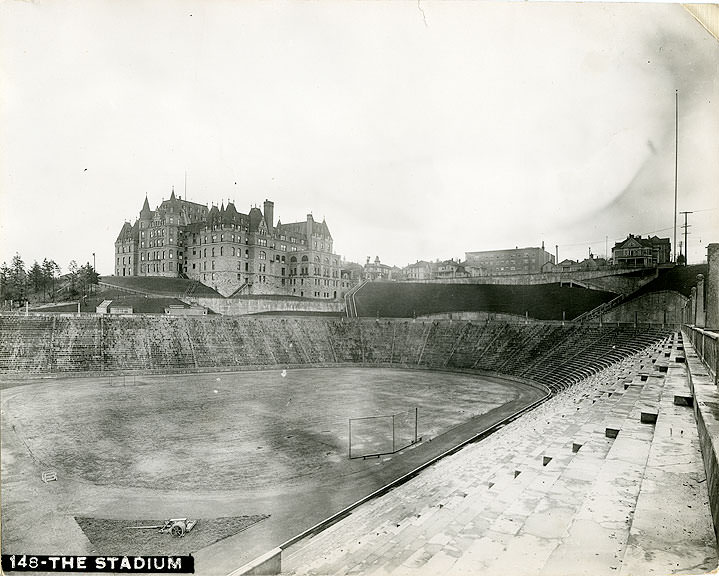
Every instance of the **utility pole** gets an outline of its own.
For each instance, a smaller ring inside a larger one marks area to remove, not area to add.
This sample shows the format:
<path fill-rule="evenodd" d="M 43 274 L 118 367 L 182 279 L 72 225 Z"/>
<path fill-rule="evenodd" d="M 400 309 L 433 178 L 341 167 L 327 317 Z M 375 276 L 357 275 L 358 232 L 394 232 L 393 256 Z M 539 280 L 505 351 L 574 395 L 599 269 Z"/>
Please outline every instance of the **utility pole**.
<path fill-rule="evenodd" d="M 676 265 L 676 244 L 677 240 L 676 236 L 677 224 L 677 192 L 678 170 L 678 89 L 675 92 L 675 160 L 674 195 L 674 262 Z"/>
<path fill-rule="evenodd" d="M 683 224 L 684 232 L 684 244 L 685 266 L 688 265 L 688 245 L 687 243 L 688 227 L 690 227 L 687 222 L 687 215 L 694 212 L 688 211 L 679 212 L 684 215 L 684 226 Z"/>

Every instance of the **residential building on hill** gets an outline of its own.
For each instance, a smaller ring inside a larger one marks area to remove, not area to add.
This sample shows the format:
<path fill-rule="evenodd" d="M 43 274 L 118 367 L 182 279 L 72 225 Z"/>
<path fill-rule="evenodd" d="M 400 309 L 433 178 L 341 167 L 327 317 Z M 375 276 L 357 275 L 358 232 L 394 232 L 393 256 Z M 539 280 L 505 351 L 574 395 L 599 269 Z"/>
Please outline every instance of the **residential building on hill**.
<path fill-rule="evenodd" d="M 370 257 L 368 256 L 363 270 L 364 278 L 371 281 L 380 280 L 396 280 L 401 278 L 402 274 L 402 270 L 395 266 L 391 266 L 381 263 L 379 256 L 376 256 L 373 262 L 370 261 Z"/>
<path fill-rule="evenodd" d="M 435 277 L 434 265 L 430 262 L 426 261 L 418 261 L 414 264 L 410 264 L 403 269 L 404 277 L 407 281 L 430 280 Z"/>
<path fill-rule="evenodd" d="M 655 236 L 644 238 L 630 234 L 625 240 L 616 243 L 612 249 L 612 260 L 613 264 L 623 267 L 650 267 L 658 265 L 667 264 L 671 262 L 671 243 L 669 238 L 660 238 Z"/>
<path fill-rule="evenodd" d="M 193 203 L 176 196 L 173 190 L 169 199 L 163 201 L 153 212 L 146 197 L 136 223 L 124 222 L 115 244 L 115 275 L 120 276 L 161 276 L 194 279 L 226 296 L 238 294 L 273 294 L 322 299 L 337 299 L 342 297 L 351 284 L 348 278 L 341 278 L 340 257 L 333 252 L 333 238 L 325 221 L 316 222 L 311 213 L 302 221 L 284 224 L 274 221 L 274 202 L 265 199 L 262 210 L 255 206 L 246 214 L 237 211 L 234 203 L 209 208 L 205 205 Z"/>
<path fill-rule="evenodd" d="M 470 275 L 465 268 L 465 267 L 461 262 L 451 259 L 436 263 L 436 278 L 439 280 L 445 279 L 465 278 Z"/>

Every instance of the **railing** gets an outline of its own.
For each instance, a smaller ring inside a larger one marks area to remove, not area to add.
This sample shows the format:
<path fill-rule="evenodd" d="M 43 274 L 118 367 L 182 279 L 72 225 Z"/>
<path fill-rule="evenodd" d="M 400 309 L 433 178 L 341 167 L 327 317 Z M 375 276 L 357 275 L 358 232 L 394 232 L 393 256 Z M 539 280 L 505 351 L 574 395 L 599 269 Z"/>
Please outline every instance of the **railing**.
<path fill-rule="evenodd" d="M 594 308 L 580 315 L 573 320 L 575 322 L 584 322 L 595 318 L 621 303 L 625 297 L 622 293 L 610 301 L 609 302 L 605 302 Z"/>
<path fill-rule="evenodd" d="M 689 339 L 700 358 L 706 366 L 714 380 L 715 385 L 719 385 L 719 333 L 709 331 L 690 325 L 683 325 L 683 332 Z"/>
<path fill-rule="evenodd" d="M 348 291 L 344 296 L 345 302 L 346 316 L 349 318 L 358 316 L 356 304 L 355 295 L 368 281 L 364 280 L 357 285 Z"/>

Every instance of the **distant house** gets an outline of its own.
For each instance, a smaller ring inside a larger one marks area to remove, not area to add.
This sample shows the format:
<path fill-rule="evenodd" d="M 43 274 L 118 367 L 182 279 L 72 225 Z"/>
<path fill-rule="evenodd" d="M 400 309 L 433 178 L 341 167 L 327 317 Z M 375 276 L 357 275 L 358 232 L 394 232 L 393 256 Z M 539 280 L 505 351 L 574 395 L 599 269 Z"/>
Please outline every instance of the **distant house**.
<path fill-rule="evenodd" d="M 405 279 L 409 281 L 426 280 L 434 279 L 434 267 L 432 263 L 425 261 L 417 261 L 416 263 L 406 266 L 403 271 Z"/>
<path fill-rule="evenodd" d="M 110 306 L 112 302 L 112 300 L 104 300 L 103 302 L 96 307 L 96 313 L 101 314 L 108 314 L 110 311 Z"/>
<path fill-rule="evenodd" d="M 122 305 L 117 304 L 113 305 L 111 304 L 109 310 L 111 315 L 129 315 L 133 314 L 134 310 L 132 306 Z"/>
<path fill-rule="evenodd" d="M 565 272 L 571 272 L 576 270 L 578 266 L 578 262 L 571 259 L 565 259 L 557 264 L 556 271 Z"/>
<path fill-rule="evenodd" d="M 443 261 L 436 264 L 436 279 L 446 279 L 463 278 L 469 276 L 469 273 L 465 270 L 465 266 L 459 262 L 452 259 Z"/>
<path fill-rule="evenodd" d="M 616 265 L 623 267 L 650 267 L 671 262 L 671 244 L 669 238 L 660 238 L 656 236 L 644 238 L 630 234 L 625 240 L 616 243 L 612 250 L 612 262 Z"/>
<path fill-rule="evenodd" d="M 607 260 L 603 258 L 595 258 L 591 256 L 578 263 L 577 269 L 582 271 L 591 270 L 596 270 L 603 267 L 607 266 L 608 264 Z"/>
<path fill-rule="evenodd" d="M 370 258 L 368 256 L 364 269 L 364 278 L 371 281 L 380 280 L 397 280 L 401 275 L 401 269 L 395 266 L 390 266 L 382 263 L 377 255 L 374 262 L 370 262 Z"/>

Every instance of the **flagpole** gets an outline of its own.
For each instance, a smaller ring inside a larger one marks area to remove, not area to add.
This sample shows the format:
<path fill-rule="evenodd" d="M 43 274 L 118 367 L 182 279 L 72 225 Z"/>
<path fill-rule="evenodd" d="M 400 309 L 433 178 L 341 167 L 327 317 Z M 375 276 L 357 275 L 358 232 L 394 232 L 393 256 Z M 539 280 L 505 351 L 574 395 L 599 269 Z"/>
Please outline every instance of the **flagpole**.
<path fill-rule="evenodd" d="M 673 244 L 674 250 L 674 263 L 677 263 L 676 252 L 677 208 L 677 193 L 678 171 L 678 89 L 675 92 L 675 164 L 674 187 L 674 240 Z"/>

